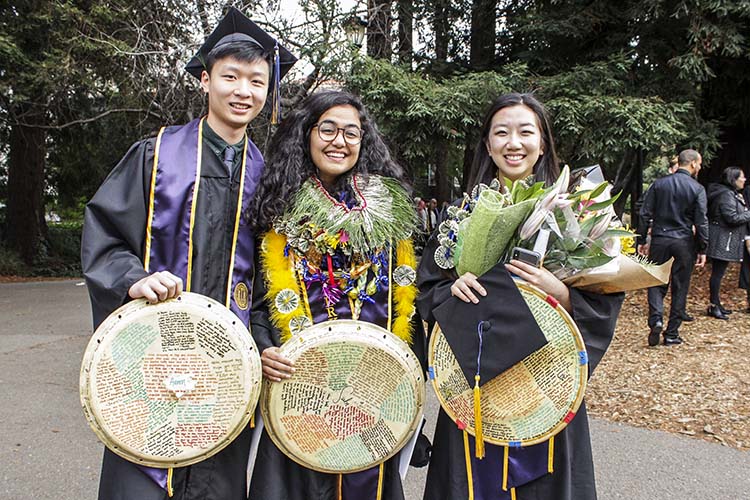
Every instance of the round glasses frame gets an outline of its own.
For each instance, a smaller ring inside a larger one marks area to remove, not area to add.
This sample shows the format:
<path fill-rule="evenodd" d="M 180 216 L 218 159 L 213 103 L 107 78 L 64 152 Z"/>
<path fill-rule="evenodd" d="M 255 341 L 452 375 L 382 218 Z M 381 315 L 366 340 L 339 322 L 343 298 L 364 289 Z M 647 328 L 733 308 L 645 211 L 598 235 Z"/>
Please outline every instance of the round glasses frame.
<path fill-rule="evenodd" d="M 320 139 L 326 142 L 333 142 L 338 136 L 341 131 L 341 133 L 345 143 L 352 146 L 360 144 L 365 131 L 355 125 L 349 125 L 345 127 L 336 127 L 335 123 L 326 119 L 324 121 L 314 124 L 312 128 L 317 128 L 318 135 Z M 330 126 L 336 131 L 324 132 L 321 130 L 321 126 Z M 356 132 L 357 136 L 353 138 L 347 136 L 347 132 Z"/>

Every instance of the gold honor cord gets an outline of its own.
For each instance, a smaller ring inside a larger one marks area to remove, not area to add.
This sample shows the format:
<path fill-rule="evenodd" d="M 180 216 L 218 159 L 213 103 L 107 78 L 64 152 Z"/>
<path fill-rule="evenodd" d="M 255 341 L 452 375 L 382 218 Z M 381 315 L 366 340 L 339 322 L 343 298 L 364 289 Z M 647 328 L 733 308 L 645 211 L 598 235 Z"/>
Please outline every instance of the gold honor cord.
<path fill-rule="evenodd" d="M 247 159 L 248 138 L 246 133 L 243 151 L 243 157 L 238 197 L 235 219 L 234 230 L 233 234 L 232 245 L 228 275 L 225 306 L 230 309 L 231 294 L 233 279 L 232 280 L 235 258 L 236 247 L 241 216 L 244 191 L 245 176 Z M 230 173 L 230 186 L 231 184 L 231 171 Z"/>
<path fill-rule="evenodd" d="M 377 500 L 382 500 L 383 485 L 384 467 L 384 463 L 379 464 L 379 473 L 377 489 Z"/>
<path fill-rule="evenodd" d="M 156 142 L 154 159 L 150 182 L 150 189 L 148 213 L 146 232 L 144 256 L 144 269 L 149 273 L 150 262 L 150 258 L 152 231 L 152 227 L 154 212 L 155 188 L 157 171 L 159 154 L 162 136 L 166 127 L 162 127 L 159 132 Z"/>

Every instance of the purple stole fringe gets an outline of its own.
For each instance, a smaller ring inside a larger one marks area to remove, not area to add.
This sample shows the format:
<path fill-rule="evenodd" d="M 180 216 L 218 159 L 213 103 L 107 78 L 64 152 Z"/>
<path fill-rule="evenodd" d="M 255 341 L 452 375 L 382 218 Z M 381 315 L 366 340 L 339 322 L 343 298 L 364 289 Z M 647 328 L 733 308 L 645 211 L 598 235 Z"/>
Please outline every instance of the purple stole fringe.
<path fill-rule="evenodd" d="M 152 189 L 147 232 L 147 253 L 145 266 L 148 272 L 168 271 L 183 279 L 186 291 L 191 291 L 191 271 L 193 211 L 200 185 L 202 126 L 203 119 L 196 119 L 186 125 L 163 128 L 157 138 L 155 156 L 155 177 Z M 250 300 L 252 287 L 254 254 L 254 237 L 243 214 L 247 213 L 264 167 L 264 161 L 259 150 L 250 140 L 246 138 L 246 157 L 243 163 L 243 179 L 240 192 L 241 200 L 231 222 L 238 221 L 234 230 L 233 253 L 227 273 L 231 275 L 225 297 L 220 301 L 241 319 L 245 325 L 249 325 L 251 305 Z M 147 475 L 163 488 L 167 489 L 167 469 L 139 466 Z"/>

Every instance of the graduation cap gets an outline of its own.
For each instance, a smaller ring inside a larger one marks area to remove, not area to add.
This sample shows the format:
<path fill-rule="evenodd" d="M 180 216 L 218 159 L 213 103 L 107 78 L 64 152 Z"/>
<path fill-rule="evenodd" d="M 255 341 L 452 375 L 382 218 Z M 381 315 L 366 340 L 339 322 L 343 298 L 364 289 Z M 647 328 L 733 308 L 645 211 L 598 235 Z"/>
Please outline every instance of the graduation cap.
<path fill-rule="evenodd" d="M 230 7 L 227 13 L 197 52 L 184 67 L 189 73 L 199 79 L 206 66 L 208 55 L 212 50 L 227 44 L 237 42 L 245 42 L 254 44 L 266 51 L 273 54 L 272 69 L 273 86 L 271 90 L 272 104 L 272 122 L 277 122 L 280 114 L 280 102 L 279 87 L 281 78 L 290 70 L 298 59 L 284 47 L 279 45 L 278 41 L 257 25 L 236 8 Z"/>
<path fill-rule="evenodd" d="M 474 387 L 475 429 L 478 457 L 484 456 L 481 426 L 480 387 L 504 372 L 547 344 L 547 339 L 537 323 L 513 279 L 503 263 L 499 263 L 477 279 L 487 291 L 487 296 L 481 297 L 478 304 L 467 303 L 456 297 L 452 297 L 433 310 L 433 314 L 454 354 L 469 385 Z"/>

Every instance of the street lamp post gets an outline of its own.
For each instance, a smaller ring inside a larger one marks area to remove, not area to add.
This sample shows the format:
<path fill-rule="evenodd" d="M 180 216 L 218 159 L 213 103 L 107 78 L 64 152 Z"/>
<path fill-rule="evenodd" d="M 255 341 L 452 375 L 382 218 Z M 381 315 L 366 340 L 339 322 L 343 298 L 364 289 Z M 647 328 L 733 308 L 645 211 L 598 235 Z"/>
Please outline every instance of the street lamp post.
<path fill-rule="evenodd" d="M 368 23 L 363 19 L 356 15 L 353 14 L 343 21 L 342 25 L 347 37 L 351 44 L 359 49 L 363 44 L 365 33 Z"/>

